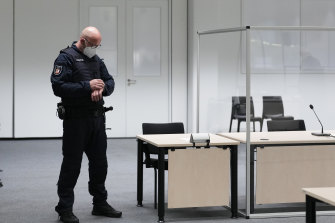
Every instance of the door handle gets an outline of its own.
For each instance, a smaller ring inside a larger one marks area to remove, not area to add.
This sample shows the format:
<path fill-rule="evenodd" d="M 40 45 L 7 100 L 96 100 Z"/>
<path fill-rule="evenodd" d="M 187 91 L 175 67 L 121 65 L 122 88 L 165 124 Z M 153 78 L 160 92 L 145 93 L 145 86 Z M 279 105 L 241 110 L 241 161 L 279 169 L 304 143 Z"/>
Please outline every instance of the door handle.
<path fill-rule="evenodd" d="M 128 86 L 130 86 L 132 84 L 136 84 L 136 80 L 128 79 L 127 78 Z"/>

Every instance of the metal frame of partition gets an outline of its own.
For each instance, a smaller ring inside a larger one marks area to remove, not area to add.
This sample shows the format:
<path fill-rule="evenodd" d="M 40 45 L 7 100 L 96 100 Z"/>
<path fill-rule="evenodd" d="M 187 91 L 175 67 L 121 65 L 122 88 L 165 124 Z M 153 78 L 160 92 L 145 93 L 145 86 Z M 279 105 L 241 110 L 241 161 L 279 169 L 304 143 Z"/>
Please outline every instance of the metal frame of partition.
<path fill-rule="evenodd" d="M 251 158 L 250 143 L 250 71 L 251 67 L 250 60 L 251 53 L 250 46 L 250 30 L 281 30 L 304 31 L 335 31 L 335 27 L 326 27 L 304 26 L 247 26 L 243 27 L 237 27 L 231 28 L 210 30 L 200 31 L 197 32 L 197 93 L 196 129 L 199 133 L 199 110 L 200 82 L 200 52 L 201 36 L 206 35 L 210 35 L 223 33 L 240 32 L 246 32 L 246 53 L 245 57 L 246 63 L 246 165 L 246 213 L 240 213 L 246 216 L 246 218 L 250 218 L 255 217 L 255 218 L 278 217 L 299 216 L 304 215 L 300 212 L 284 213 L 262 214 L 251 214 L 251 202 L 250 197 L 251 191 L 249 186 L 251 182 L 250 177 L 250 171 L 251 169 L 249 164 L 253 155 Z M 322 213 L 325 215 L 334 214 L 335 212 L 327 212 L 323 211 Z"/>

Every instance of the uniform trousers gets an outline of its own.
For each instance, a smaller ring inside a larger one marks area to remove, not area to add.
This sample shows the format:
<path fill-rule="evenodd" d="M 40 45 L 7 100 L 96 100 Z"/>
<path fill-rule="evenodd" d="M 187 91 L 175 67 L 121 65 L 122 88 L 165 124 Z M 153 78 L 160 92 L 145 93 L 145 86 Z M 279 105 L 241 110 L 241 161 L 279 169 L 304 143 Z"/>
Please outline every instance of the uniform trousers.
<path fill-rule="evenodd" d="M 58 188 L 57 192 L 59 197 L 59 202 L 57 206 L 57 210 L 72 210 L 74 201 L 74 188 L 80 173 L 83 153 L 85 153 L 89 162 L 89 179 L 88 186 L 89 192 L 93 197 L 93 204 L 104 204 L 107 199 L 107 192 L 105 188 L 105 182 L 107 174 L 107 170 L 108 166 L 106 153 L 107 145 L 107 139 L 105 129 L 105 117 L 102 115 L 98 117 L 85 117 L 66 119 L 63 122 L 63 143 L 62 148 L 63 158 L 58 183 Z"/>

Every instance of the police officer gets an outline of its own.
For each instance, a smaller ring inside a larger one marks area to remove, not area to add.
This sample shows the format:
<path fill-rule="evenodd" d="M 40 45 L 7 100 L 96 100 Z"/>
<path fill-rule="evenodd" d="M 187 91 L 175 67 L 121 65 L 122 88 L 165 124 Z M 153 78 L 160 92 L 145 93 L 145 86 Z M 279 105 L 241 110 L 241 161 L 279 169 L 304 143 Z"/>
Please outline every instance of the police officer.
<path fill-rule="evenodd" d="M 107 203 L 107 192 L 105 187 L 105 183 L 107 172 L 107 159 L 106 155 L 107 143 L 105 128 L 104 103 L 103 96 L 110 96 L 114 90 L 114 79 L 108 72 L 104 63 L 96 54 L 96 49 L 100 46 L 101 40 L 101 35 L 97 28 L 93 27 L 86 27 L 82 32 L 78 41 L 73 42 L 72 46 L 62 50 L 54 63 L 54 68 L 51 77 L 51 81 L 54 94 L 61 98 L 63 109 L 63 143 L 62 148 L 63 158 L 58 183 L 58 191 L 59 201 L 55 209 L 58 214 L 61 221 L 67 223 L 78 223 L 79 219 L 73 214 L 74 190 L 80 171 L 83 153 L 85 153 L 89 161 L 89 180 L 88 184 L 89 192 L 93 197 L 93 206 L 92 215 L 97 215 L 111 217 L 121 217 L 122 213 L 116 210 Z"/>

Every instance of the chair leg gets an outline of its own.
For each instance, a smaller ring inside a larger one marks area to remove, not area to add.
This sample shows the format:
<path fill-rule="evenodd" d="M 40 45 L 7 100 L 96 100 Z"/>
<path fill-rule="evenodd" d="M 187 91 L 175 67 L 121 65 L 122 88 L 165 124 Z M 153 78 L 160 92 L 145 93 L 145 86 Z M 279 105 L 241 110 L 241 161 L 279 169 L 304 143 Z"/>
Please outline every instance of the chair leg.
<path fill-rule="evenodd" d="M 255 121 L 253 121 L 253 130 L 255 133 Z"/>
<path fill-rule="evenodd" d="M 233 119 L 231 117 L 230 123 L 229 132 L 231 132 L 232 123 Z"/>
<path fill-rule="evenodd" d="M 154 182 L 154 209 L 157 209 L 157 171 L 155 167 L 154 169 L 154 173 L 155 177 Z"/>
<path fill-rule="evenodd" d="M 3 187 L 3 184 L 0 178 L 0 188 Z M 1 172 L 2 172 L 1 168 L 0 171 Z"/>
<path fill-rule="evenodd" d="M 263 122 L 264 119 L 262 118 L 260 122 L 260 132 L 262 132 Z"/>
<path fill-rule="evenodd" d="M 237 132 L 240 132 L 240 125 L 241 121 L 239 119 L 238 122 L 238 127 Z"/>

